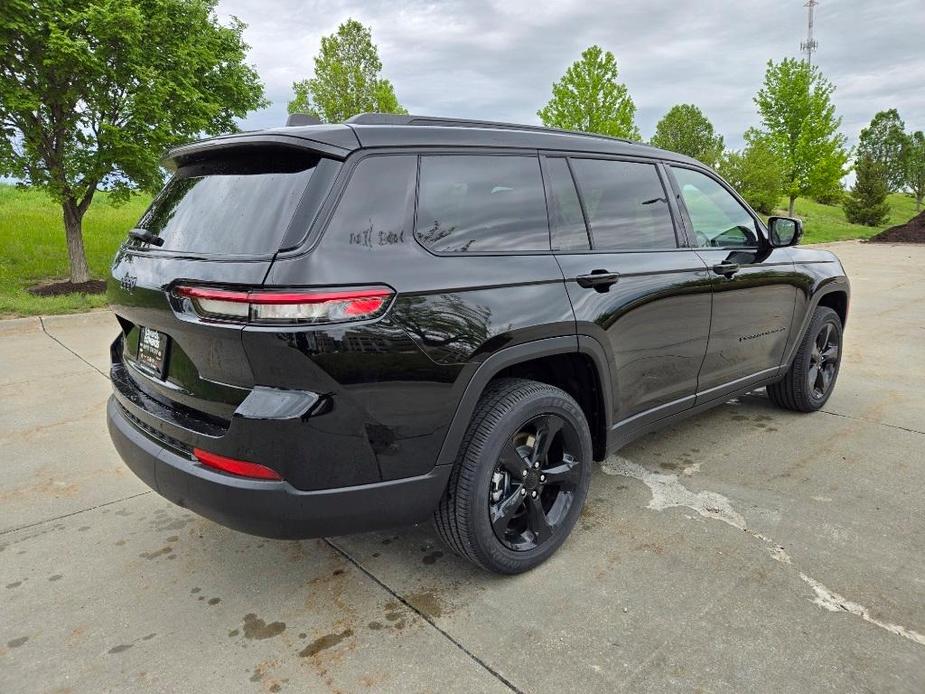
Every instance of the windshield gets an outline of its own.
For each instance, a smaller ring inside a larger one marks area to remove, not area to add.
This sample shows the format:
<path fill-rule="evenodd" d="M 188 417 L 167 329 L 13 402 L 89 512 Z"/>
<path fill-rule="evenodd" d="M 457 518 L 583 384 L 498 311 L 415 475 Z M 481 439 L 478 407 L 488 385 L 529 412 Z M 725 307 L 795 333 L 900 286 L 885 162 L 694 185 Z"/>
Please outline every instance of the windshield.
<path fill-rule="evenodd" d="M 317 167 L 320 158 L 295 150 L 266 148 L 243 154 L 225 155 L 181 167 L 154 200 L 136 227 L 164 240 L 159 250 L 178 251 L 212 255 L 263 255 L 275 253 Z M 144 242 L 132 240 L 132 244 L 144 246 Z"/>

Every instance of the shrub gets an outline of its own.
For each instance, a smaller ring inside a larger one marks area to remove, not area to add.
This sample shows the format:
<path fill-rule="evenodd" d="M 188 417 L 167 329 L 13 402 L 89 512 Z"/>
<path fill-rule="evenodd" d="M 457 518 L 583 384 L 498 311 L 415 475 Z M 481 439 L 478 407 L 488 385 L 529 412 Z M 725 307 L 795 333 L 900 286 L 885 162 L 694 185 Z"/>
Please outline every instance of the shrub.
<path fill-rule="evenodd" d="M 869 226 L 881 226 L 889 216 L 890 209 L 887 199 L 889 188 L 886 172 L 883 165 L 868 157 L 863 157 L 856 162 L 856 180 L 850 194 L 844 203 L 843 207 L 848 221 Z"/>

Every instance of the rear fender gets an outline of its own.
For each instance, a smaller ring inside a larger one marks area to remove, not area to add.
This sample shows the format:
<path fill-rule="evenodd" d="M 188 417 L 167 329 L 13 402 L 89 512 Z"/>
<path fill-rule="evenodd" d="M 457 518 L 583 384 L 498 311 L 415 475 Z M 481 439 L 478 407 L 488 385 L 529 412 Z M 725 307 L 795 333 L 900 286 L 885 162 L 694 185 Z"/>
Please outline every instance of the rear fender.
<path fill-rule="evenodd" d="M 603 348 L 596 339 L 585 336 L 570 335 L 537 340 L 509 347 L 496 352 L 480 363 L 468 381 L 451 422 L 437 460 L 437 465 L 452 465 L 457 458 L 459 450 L 477 404 L 489 382 L 502 370 L 520 363 L 543 357 L 571 353 L 587 354 L 593 361 L 597 369 L 603 393 L 605 410 L 604 414 L 606 427 L 610 427 L 610 415 L 612 411 L 612 399 L 610 371 Z"/>

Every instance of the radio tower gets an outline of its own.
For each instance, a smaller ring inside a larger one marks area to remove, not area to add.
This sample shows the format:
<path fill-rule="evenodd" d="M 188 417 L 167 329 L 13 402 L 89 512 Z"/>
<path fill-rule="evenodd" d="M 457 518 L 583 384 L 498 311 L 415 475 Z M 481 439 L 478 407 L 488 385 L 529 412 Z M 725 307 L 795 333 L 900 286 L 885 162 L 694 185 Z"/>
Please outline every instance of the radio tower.
<path fill-rule="evenodd" d="M 808 9 L 808 28 L 806 41 L 801 42 L 801 51 L 805 51 L 805 59 L 808 65 L 812 66 L 812 55 L 818 46 L 818 42 L 813 38 L 814 18 L 814 9 L 818 4 L 818 0 L 807 0 L 805 5 Z"/>

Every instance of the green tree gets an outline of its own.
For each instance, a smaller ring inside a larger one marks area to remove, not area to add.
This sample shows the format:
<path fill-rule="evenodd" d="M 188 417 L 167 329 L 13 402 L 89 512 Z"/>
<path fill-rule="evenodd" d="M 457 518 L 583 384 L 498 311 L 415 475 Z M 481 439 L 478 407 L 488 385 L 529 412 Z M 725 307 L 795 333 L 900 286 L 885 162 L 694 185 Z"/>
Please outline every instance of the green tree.
<path fill-rule="evenodd" d="M 923 198 L 925 198 L 925 134 L 921 131 L 916 131 L 908 137 L 903 156 L 904 168 L 904 184 L 911 191 L 916 203 L 916 212 L 921 210 Z"/>
<path fill-rule="evenodd" d="M 699 108 L 691 104 L 674 105 L 657 124 L 655 133 L 651 140 L 653 146 L 689 156 L 714 167 L 724 152 L 723 136 L 715 134 L 713 126 Z"/>
<path fill-rule="evenodd" d="M 325 122 L 340 122 L 360 113 L 371 112 L 402 114 L 408 113 L 399 103 L 391 83 L 380 76 L 382 66 L 376 46 L 372 42 L 371 31 L 361 23 L 353 19 L 349 19 L 338 27 L 336 33 L 322 38 L 320 51 L 314 60 L 314 77 L 293 83 L 295 98 L 287 104 L 290 113 L 300 112 L 315 115 Z"/>
<path fill-rule="evenodd" d="M 537 114 L 545 126 L 640 140 L 641 136 L 634 122 L 636 108 L 625 85 L 617 81 L 618 69 L 614 55 L 608 51 L 604 52 L 599 46 L 593 45 L 583 52 L 580 59 L 571 65 L 561 79 L 552 85 L 552 99 Z"/>
<path fill-rule="evenodd" d="M 849 155 L 845 145 L 846 139 L 839 131 L 841 120 L 836 114 L 831 99 L 834 87 L 819 71 L 802 60 L 787 58 L 778 63 L 768 62 L 763 85 L 754 99 L 763 121 L 761 135 L 767 138 L 773 149 L 782 160 L 785 178 L 785 193 L 789 199 L 789 214 L 793 214 L 796 197 L 823 195 L 835 190 L 845 174 Z"/>
<path fill-rule="evenodd" d="M 82 220 L 98 188 L 107 187 L 117 199 L 124 199 L 136 188 L 154 192 L 163 184 L 159 158 L 165 149 L 202 134 L 235 130 L 235 118 L 263 105 L 262 86 L 255 71 L 244 63 L 247 47 L 242 38 L 244 25 L 234 19 L 228 27 L 219 24 L 214 14 L 215 0 L 59 0 L 54 1 L 6 0 L 0 16 L 0 45 L 6 46 L 0 68 L 0 172 L 47 191 L 62 206 L 72 283 L 83 283 L 90 279 L 83 243 Z"/>
<path fill-rule="evenodd" d="M 900 190 L 905 184 L 904 151 L 908 137 L 905 132 L 905 125 L 895 108 L 876 113 L 868 127 L 861 130 L 857 151 L 857 158 L 868 158 L 880 165 L 886 173 L 888 184 L 893 191 Z"/>
<path fill-rule="evenodd" d="M 889 215 L 890 209 L 887 197 L 889 190 L 886 169 L 882 163 L 869 157 L 863 157 L 858 159 L 855 166 L 856 176 L 855 184 L 843 206 L 848 222 L 870 226 L 878 226 L 884 223 Z"/>
<path fill-rule="evenodd" d="M 718 171 L 745 199 L 755 209 L 765 214 L 771 214 L 777 205 L 784 191 L 784 174 L 780 159 L 766 138 L 752 135 L 746 147 L 741 152 L 731 151 L 727 152 L 718 163 Z"/>

